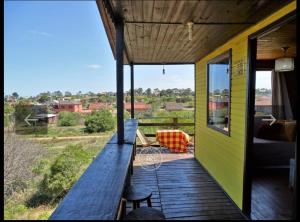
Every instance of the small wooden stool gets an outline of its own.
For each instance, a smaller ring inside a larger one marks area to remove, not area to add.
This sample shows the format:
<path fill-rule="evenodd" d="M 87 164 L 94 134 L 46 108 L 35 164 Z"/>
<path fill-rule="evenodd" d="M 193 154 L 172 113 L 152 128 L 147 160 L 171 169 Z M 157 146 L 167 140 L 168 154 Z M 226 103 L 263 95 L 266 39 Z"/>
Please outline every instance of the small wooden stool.
<path fill-rule="evenodd" d="M 136 209 L 132 211 L 126 216 L 125 215 L 124 220 L 165 220 L 165 218 L 164 214 L 160 211 L 156 209 L 149 207 L 143 207 Z"/>
<path fill-rule="evenodd" d="M 140 202 L 147 200 L 147 203 L 148 207 L 152 207 L 151 201 L 152 191 L 149 189 L 145 187 L 139 186 L 128 186 L 125 191 L 124 196 L 125 200 L 133 203 L 133 209 L 135 209 L 140 207 Z"/>

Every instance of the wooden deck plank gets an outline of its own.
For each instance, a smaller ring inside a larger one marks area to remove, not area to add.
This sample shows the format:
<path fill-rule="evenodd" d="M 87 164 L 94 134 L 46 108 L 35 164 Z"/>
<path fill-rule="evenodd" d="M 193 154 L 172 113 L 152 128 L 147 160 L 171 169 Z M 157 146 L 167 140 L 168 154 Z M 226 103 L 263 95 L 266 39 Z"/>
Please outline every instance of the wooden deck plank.
<path fill-rule="evenodd" d="M 143 159 L 147 156 L 137 156 L 138 161 L 134 161 L 134 169 L 131 182 L 134 185 L 141 185 L 146 186 L 154 192 L 151 199 L 154 208 L 159 209 L 165 214 L 166 219 L 179 220 L 188 220 L 203 219 L 207 220 L 212 219 L 245 219 L 235 204 L 225 195 L 223 191 L 214 181 L 194 158 L 192 154 L 169 154 L 165 153 L 161 156 L 162 162 L 160 166 L 154 164 L 151 166 L 143 167 Z M 131 204 L 127 202 L 127 213 L 132 210 Z M 142 203 L 141 206 L 146 206 L 146 203 Z"/>

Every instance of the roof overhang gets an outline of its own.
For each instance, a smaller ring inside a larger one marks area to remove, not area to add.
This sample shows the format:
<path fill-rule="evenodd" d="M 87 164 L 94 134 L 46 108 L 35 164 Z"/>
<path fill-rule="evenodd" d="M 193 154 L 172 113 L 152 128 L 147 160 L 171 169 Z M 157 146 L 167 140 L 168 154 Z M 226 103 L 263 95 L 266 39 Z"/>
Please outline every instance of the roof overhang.
<path fill-rule="evenodd" d="M 107 35 L 114 56 L 115 58 L 116 34 L 114 23 L 117 18 L 122 18 L 124 22 L 124 64 L 191 64 L 198 61 L 210 52 L 244 30 L 291 2 L 292 0 L 210 0 L 183 0 L 179 1 L 171 0 L 165 1 L 143 0 L 136 1 L 128 0 L 96 0 L 97 4 Z M 192 40 L 189 39 L 188 22 L 193 22 L 192 31 Z"/>

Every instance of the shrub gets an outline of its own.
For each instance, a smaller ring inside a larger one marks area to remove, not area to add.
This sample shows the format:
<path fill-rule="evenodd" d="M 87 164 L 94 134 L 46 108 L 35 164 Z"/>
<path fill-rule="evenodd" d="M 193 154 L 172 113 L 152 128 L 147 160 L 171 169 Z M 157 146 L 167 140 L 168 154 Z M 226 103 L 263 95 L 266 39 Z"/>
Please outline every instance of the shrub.
<path fill-rule="evenodd" d="M 16 215 L 24 213 L 27 209 L 27 207 L 26 206 L 22 204 L 17 204 L 12 202 L 7 204 L 4 207 L 4 220 L 10 220 L 15 219 Z"/>
<path fill-rule="evenodd" d="M 44 175 L 44 177 L 40 185 L 40 192 L 48 196 L 53 200 L 63 197 L 72 186 L 78 179 L 80 175 L 80 170 L 84 164 L 88 163 L 91 159 L 91 155 L 86 151 L 82 149 L 82 146 L 77 144 L 78 145 L 71 145 L 67 146 L 63 153 L 58 156 L 54 162 L 50 169 L 50 173 Z"/>
<path fill-rule="evenodd" d="M 124 120 L 128 119 L 132 118 L 131 117 L 130 113 L 126 110 L 124 110 L 124 114 L 123 117 L 124 115 Z"/>
<path fill-rule="evenodd" d="M 44 173 L 47 168 L 49 164 L 49 160 L 45 159 L 42 159 L 38 161 L 33 165 L 32 170 L 32 172 L 37 175 L 42 175 L 40 174 Z"/>
<path fill-rule="evenodd" d="M 59 113 L 58 124 L 60 126 L 74 126 L 78 124 L 80 120 L 80 115 L 77 113 L 70 112 L 64 111 Z"/>
<path fill-rule="evenodd" d="M 98 132 L 103 132 L 111 130 L 113 130 L 115 126 L 115 120 L 113 117 L 113 116 L 110 111 L 106 109 L 102 109 L 102 110 L 92 112 L 91 115 L 87 116 L 84 123 L 86 127 L 85 130 L 85 131 L 89 133 Z"/>
<path fill-rule="evenodd" d="M 50 216 L 50 213 L 48 212 L 44 212 L 38 216 L 37 220 L 48 220 Z"/>

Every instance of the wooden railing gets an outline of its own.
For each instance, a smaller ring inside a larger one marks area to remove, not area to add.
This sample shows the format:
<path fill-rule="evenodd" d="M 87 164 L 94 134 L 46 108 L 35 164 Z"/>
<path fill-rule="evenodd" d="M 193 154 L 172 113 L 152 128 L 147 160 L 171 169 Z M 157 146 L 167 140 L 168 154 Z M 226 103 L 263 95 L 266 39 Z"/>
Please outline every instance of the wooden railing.
<path fill-rule="evenodd" d="M 149 127 L 157 126 L 164 127 L 169 127 L 173 129 L 178 129 L 179 127 L 188 126 L 194 126 L 194 123 L 182 123 L 178 122 L 179 117 L 164 117 L 167 118 L 172 119 L 172 122 L 155 122 L 147 123 L 139 121 L 138 125 L 140 126 Z M 146 136 L 151 137 L 155 137 L 155 134 L 148 133 L 144 133 L 145 135 Z M 194 136 L 194 133 L 192 133 L 188 132 L 188 133 L 190 136 Z M 153 118 L 156 119 L 162 119 L 162 117 L 156 117 L 158 118 Z"/>
<path fill-rule="evenodd" d="M 117 139 L 117 134 L 115 134 L 75 184 L 52 214 L 49 220 L 112 220 L 116 219 L 119 211 L 123 191 L 126 184 L 130 183 L 130 175 L 132 172 L 136 134 L 138 124 L 137 120 L 131 119 L 125 122 L 125 143 L 121 145 L 118 144 Z"/>

